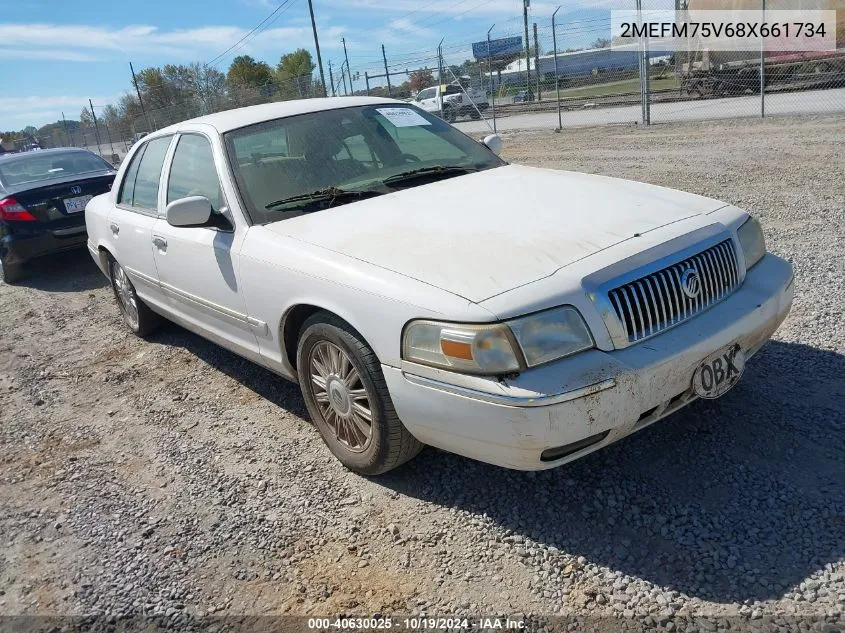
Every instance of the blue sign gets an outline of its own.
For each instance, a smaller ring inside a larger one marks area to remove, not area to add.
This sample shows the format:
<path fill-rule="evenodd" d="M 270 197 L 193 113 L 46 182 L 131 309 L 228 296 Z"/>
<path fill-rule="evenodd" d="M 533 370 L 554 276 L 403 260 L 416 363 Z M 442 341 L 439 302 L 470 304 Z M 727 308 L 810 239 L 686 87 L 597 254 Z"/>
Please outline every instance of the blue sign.
<path fill-rule="evenodd" d="M 488 41 L 477 42 L 472 44 L 473 55 L 476 60 L 487 59 L 488 56 L 495 59 L 522 52 L 522 37 L 509 37 L 511 38 L 494 39 L 489 42 L 489 56 L 488 53 Z"/>

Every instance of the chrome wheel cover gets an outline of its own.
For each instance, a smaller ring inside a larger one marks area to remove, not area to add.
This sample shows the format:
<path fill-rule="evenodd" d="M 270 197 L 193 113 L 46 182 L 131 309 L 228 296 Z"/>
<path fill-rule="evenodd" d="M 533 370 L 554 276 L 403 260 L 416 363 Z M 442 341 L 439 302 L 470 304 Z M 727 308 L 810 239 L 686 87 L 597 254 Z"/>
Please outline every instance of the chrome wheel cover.
<path fill-rule="evenodd" d="M 122 311 L 129 325 L 134 329 L 138 329 L 139 318 L 137 302 L 137 298 L 134 289 L 123 268 L 116 262 L 112 262 L 112 277 L 116 293 L 118 297 Z"/>
<path fill-rule="evenodd" d="M 362 452 L 368 447 L 372 439 L 372 407 L 362 379 L 346 352 L 333 343 L 324 340 L 317 343 L 311 350 L 308 361 L 308 384 L 324 421 L 333 432 L 337 441 L 351 452 Z"/>

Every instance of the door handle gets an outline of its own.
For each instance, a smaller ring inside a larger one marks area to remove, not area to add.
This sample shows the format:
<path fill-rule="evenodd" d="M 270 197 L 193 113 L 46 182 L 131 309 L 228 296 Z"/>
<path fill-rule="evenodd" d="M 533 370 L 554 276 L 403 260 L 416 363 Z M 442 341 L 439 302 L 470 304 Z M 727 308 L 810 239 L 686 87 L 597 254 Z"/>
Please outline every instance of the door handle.
<path fill-rule="evenodd" d="M 120 228 L 116 223 L 111 223 L 110 226 L 111 232 L 116 236 L 119 234 Z"/>
<path fill-rule="evenodd" d="M 159 236 L 153 236 L 152 243 L 161 250 L 166 250 L 167 246 L 167 240 Z"/>

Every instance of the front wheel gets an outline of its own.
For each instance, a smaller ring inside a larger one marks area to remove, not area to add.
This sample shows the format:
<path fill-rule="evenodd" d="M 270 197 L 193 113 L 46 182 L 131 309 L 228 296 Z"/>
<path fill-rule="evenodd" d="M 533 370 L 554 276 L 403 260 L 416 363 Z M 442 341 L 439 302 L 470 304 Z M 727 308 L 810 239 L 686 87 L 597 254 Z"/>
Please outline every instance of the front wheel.
<path fill-rule="evenodd" d="M 134 287 L 124 269 L 115 259 L 111 258 L 109 262 L 109 271 L 112 288 L 125 323 L 133 333 L 141 337 L 145 337 L 155 331 L 161 323 L 161 317 L 150 309 L 137 295 Z"/>
<path fill-rule="evenodd" d="M 309 414 L 331 452 L 349 469 L 364 475 L 378 475 L 398 467 L 418 454 L 423 446 L 407 430 L 397 416 L 376 355 L 355 330 L 338 318 L 327 313 L 317 313 L 305 322 L 298 342 L 297 365 L 300 385 Z"/>

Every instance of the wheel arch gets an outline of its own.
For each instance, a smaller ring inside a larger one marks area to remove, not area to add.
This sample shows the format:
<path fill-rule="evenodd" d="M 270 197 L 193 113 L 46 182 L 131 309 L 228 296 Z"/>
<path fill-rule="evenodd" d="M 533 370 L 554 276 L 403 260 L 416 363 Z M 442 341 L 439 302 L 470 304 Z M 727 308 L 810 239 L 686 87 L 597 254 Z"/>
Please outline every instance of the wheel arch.
<path fill-rule="evenodd" d="M 342 310 L 312 302 L 300 302 L 289 307 L 282 316 L 279 326 L 279 338 L 283 363 L 287 364 L 293 375 L 297 376 L 297 365 L 296 361 L 298 341 L 303 325 L 311 316 L 320 312 L 324 312 L 341 320 L 351 328 L 369 345 L 367 339 L 356 326 L 353 319 Z"/>

